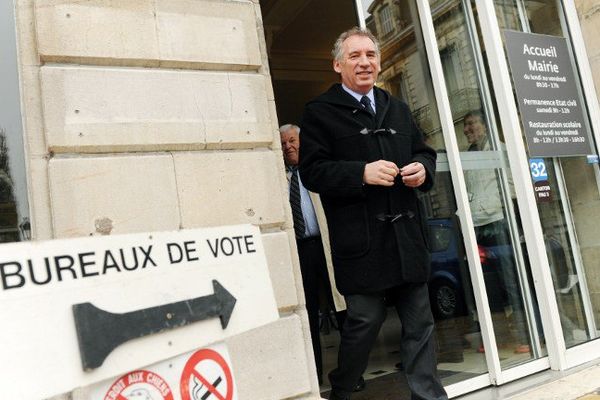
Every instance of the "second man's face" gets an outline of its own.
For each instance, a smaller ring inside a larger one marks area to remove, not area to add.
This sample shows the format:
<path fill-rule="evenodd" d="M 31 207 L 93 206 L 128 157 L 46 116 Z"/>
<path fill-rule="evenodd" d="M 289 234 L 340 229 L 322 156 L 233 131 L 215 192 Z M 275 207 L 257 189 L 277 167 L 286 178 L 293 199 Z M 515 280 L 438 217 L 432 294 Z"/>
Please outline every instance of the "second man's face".
<path fill-rule="evenodd" d="M 285 164 L 293 166 L 298 165 L 299 159 L 299 148 L 300 144 L 299 133 L 294 129 L 289 129 L 281 134 L 281 141 L 282 149 L 284 156 Z"/>
<path fill-rule="evenodd" d="M 380 62 L 379 57 L 376 51 L 375 45 L 371 39 L 365 36 L 354 35 L 346 39 L 342 44 L 343 52 L 342 60 L 334 60 L 333 66 L 335 71 L 341 74 L 342 83 L 355 92 L 362 94 L 368 93 L 375 84 L 380 70 Z"/>

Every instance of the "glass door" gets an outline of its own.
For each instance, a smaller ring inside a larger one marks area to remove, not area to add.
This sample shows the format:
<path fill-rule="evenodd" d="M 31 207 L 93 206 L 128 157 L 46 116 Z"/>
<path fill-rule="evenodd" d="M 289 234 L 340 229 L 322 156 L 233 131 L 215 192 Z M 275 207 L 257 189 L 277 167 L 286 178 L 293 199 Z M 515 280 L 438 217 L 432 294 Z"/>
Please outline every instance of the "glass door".
<path fill-rule="evenodd" d="M 467 256 L 462 234 L 464 223 L 458 212 L 460 201 L 456 196 L 455 177 L 451 174 L 448 156 L 450 150 L 442 128 L 425 45 L 416 1 L 357 0 L 362 25 L 367 27 L 378 39 L 381 53 L 381 69 L 377 85 L 407 103 L 428 144 L 437 151 L 438 158 L 435 187 L 421 198 L 426 207 L 432 261 L 432 272 L 429 284 L 430 301 L 436 324 L 438 369 L 443 383 L 447 387 L 464 386 L 473 390 L 490 384 L 482 330 L 475 300 L 471 274 L 473 258 Z M 397 355 L 399 321 L 393 312 L 389 312 L 365 376 L 368 388 L 374 388 L 380 378 L 368 379 L 374 374 L 383 374 L 389 358 L 398 366 L 400 360 Z M 485 260 L 491 271 L 496 260 L 490 257 Z M 500 307 L 504 310 L 504 293 L 498 293 Z M 381 398 L 389 398 L 386 393 L 380 392 Z M 452 77 L 463 78 L 457 74 L 448 74 Z"/>
<path fill-rule="evenodd" d="M 600 207 L 598 164 L 590 164 L 588 155 L 565 157 L 549 157 L 541 159 L 546 169 L 551 195 L 550 200 L 537 201 L 538 210 L 544 234 L 544 241 L 549 262 L 565 345 L 567 349 L 599 337 L 597 327 L 600 320 L 600 305 L 597 294 L 600 287 L 598 276 L 600 242 L 596 238 L 596 228 L 600 220 L 598 212 Z M 556 0 L 535 1 L 529 0 L 496 1 L 495 6 L 498 23 L 501 29 L 548 35 L 553 37 L 566 38 L 569 52 L 568 57 L 575 71 L 577 70 L 561 2 Z M 594 144 L 593 135 L 585 104 L 581 104 L 583 129 L 587 140 Z M 575 72 L 575 82 L 565 83 L 575 85 L 580 99 L 583 99 L 581 81 Z M 571 112 L 569 107 L 559 109 L 561 113 Z M 593 155 L 597 155 L 594 145 Z"/>
<path fill-rule="evenodd" d="M 535 299 L 527 253 L 525 247 L 510 165 L 508 161 L 504 135 L 496 118 L 497 112 L 493 94 L 488 85 L 488 72 L 485 67 L 485 54 L 480 44 L 476 21 L 476 8 L 468 1 L 430 0 L 430 7 L 454 130 L 450 134 L 455 135 L 467 193 L 468 206 L 480 260 L 479 267 L 483 275 L 496 343 L 496 348 L 500 369 L 506 369 L 547 355 L 539 321 L 539 312 Z M 477 350 L 484 352 L 492 350 L 484 347 Z"/>
<path fill-rule="evenodd" d="M 599 197 L 597 154 L 594 132 L 587 113 L 592 110 L 597 114 L 598 107 L 594 93 L 589 100 L 582 95 L 587 89 L 583 87 L 578 68 L 584 69 L 588 59 L 577 52 L 582 64 L 578 65 L 573 49 L 583 44 L 571 42 L 569 30 L 577 32 L 579 28 L 573 3 L 556 0 L 520 0 L 498 1 L 474 0 L 480 14 L 476 20 L 482 22 L 478 27 L 482 45 L 489 61 L 485 66 L 489 70 L 501 121 L 505 131 L 512 168 L 518 171 L 515 176 L 518 204 L 529 212 L 522 214 L 525 242 L 532 266 L 531 271 L 535 279 L 550 364 L 553 369 L 564 369 L 577 363 L 568 360 L 570 351 L 565 351 L 567 346 L 589 352 L 584 359 L 600 348 L 598 341 L 589 341 L 597 337 L 598 306 L 595 294 L 598 284 L 595 275 L 598 268 L 598 241 L 592 227 L 597 226 Z M 534 119 L 560 129 L 540 131 L 540 135 L 553 135 L 559 139 L 544 139 L 543 143 L 555 143 L 551 150 L 541 156 L 538 148 L 532 147 L 534 135 L 526 129 L 535 124 Z M 574 153 L 562 135 L 568 131 L 560 128 L 565 115 L 569 126 L 578 126 L 577 137 L 589 143 L 589 154 Z M 548 59 L 539 64 L 527 55 L 532 41 L 539 41 L 534 46 L 540 54 L 547 43 L 561 43 L 547 46 L 548 51 L 541 55 Z M 537 107 L 533 119 L 529 111 L 520 114 L 517 108 L 525 111 L 524 104 L 552 102 L 561 107 Z M 513 60 L 513 75 L 511 80 L 506 54 L 515 49 L 524 52 Z M 525 61 L 531 75 L 516 73 L 515 60 Z M 544 176 L 544 196 L 539 195 L 537 182 L 540 176 Z M 523 82 L 528 79 L 541 83 L 533 87 Z M 501 376 L 515 378 L 524 375 L 524 369 L 522 375 L 506 373 Z M 569 91 L 573 93 L 563 105 L 562 98 Z M 567 70 L 573 70 L 573 77 L 567 77 Z M 535 89 L 545 87 L 543 95 Z"/>
<path fill-rule="evenodd" d="M 491 21 L 490 15 L 497 16 L 488 8 L 508 3 L 464 0 L 431 0 L 418 2 L 429 52 L 435 87 L 448 101 L 440 109 L 444 125 L 453 137 L 446 136 L 447 142 L 455 142 L 457 154 L 454 167 L 462 174 L 466 191 L 464 223 L 469 229 L 463 234 L 470 247 L 476 246 L 480 262 L 470 262 L 476 301 L 482 298 L 477 308 L 483 329 L 486 357 L 492 384 L 501 384 L 550 367 L 560 369 L 561 343 L 556 337 L 560 330 L 561 320 L 566 314 L 555 304 L 555 294 L 552 288 L 552 276 L 566 276 L 566 285 L 559 288 L 565 292 L 573 289 L 575 279 L 565 272 L 572 242 L 562 243 L 546 226 L 542 227 L 533 197 L 533 190 L 527 165 L 520 126 L 505 122 L 516 116 L 499 94 L 512 87 L 501 75 L 501 69 L 487 61 L 504 52 L 488 45 L 495 39 L 496 20 Z M 500 267 L 492 276 L 487 268 L 489 253 Z M 505 294 L 503 312 L 497 308 L 498 288 Z M 568 328 L 581 335 L 575 323 Z M 482 279 L 486 285 L 478 289 Z M 553 358 L 546 357 L 552 349 Z M 485 16 L 478 15 L 483 9 Z"/>
<path fill-rule="evenodd" d="M 13 1 L 0 3 L 0 52 L 0 106 L 0 243 L 27 240 L 31 239 L 31 231 L 32 227 L 29 220 L 29 207 L 27 193 L 27 178 L 23 139 L 22 119 L 20 105 L 19 81 L 17 65 L 17 56 L 15 20 L 15 5 Z"/>

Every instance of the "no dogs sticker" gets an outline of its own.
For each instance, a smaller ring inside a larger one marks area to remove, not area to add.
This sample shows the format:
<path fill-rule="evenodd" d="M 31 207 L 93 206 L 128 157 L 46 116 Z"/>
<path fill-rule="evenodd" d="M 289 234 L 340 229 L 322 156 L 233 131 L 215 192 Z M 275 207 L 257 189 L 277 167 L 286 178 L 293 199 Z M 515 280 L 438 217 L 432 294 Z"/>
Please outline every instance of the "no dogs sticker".
<path fill-rule="evenodd" d="M 166 381 L 154 372 L 143 370 L 136 370 L 121 377 L 114 382 L 108 390 L 103 400 L 173 400 L 173 395 L 169 386 Z"/>

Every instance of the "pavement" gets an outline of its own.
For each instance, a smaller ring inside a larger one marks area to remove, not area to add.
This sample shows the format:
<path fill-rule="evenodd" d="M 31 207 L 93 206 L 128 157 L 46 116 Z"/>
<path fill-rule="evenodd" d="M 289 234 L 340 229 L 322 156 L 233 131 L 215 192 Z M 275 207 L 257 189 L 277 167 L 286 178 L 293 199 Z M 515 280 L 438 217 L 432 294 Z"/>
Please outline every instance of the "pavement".
<path fill-rule="evenodd" d="M 600 389 L 599 389 L 593 393 L 578 398 L 578 400 L 596 400 L 600 399 Z"/>
<path fill-rule="evenodd" d="M 600 364 L 598 364 L 570 374 L 553 381 L 508 398 L 511 400 L 600 400 Z"/>
<path fill-rule="evenodd" d="M 496 387 L 490 387 L 455 398 L 455 400 L 600 400 L 600 358 L 591 362 L 563 371 L 556 371 L 548 370 Z"/>
<path fill-rule="evenodd" d="M 496 387 L 488 387 L 475 392 L 454 398 L 454 400 L 600 400 L 600 358 L 594 361 L 565 371 L 556 371 L 548 370 Z M 371 381 L 367 381 L 368 390 L 352 395 L 352 400 L 391 400 L 406 399 L 410 397 L 408 390 L 405 383 L 403 374 L 387 374 L 384 378 L 390 380 L 385 387 L 403 388 L 401 392 L 396 391 L 392 392 L 386 391 L 379 393 L 374 385 L 368 386 Z M 326 393 L 322 393 L 326 399 Z"/>

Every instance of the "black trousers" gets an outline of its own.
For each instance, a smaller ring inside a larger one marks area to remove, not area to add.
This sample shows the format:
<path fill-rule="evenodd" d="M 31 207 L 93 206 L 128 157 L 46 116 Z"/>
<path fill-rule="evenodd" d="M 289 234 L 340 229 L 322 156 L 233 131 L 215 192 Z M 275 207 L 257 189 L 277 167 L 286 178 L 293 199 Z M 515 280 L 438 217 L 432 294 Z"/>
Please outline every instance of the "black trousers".
<path fill-rule="evenodd" d="M 323 374 L 321 343 L 320 340 L 319 317 L 319 309 L 321 303 L 328 304 L 331 309 L 335 310 L 327 267 L 322 244 L 321 237 L 305 239 L 297 240 L 297 244 L 305 297 L 307 311 L 317 374 L 320 382 Z M 345 312 L 337 312 L 336 317 L 339 328 L 343 325 L 345 317 Z"/>
<path fill-rule="evenodd" d="M 401 348 L 401 358 L 404 364 L 405 372 L 413 400 L 446 400 L 447 396 L 437 373 L 434 337 L 434 324 L 430 306 L 427 283 L 401 285 L 385 292 L 351 295 L 345 296 L 347 307 L 347 315 L 341 336 L 341 342 L 338 357 L 338 367 L 328 375 L 334 392 L 341 398 L 349 397 L 356 383 L 367 367 L 369 355 L 386 315 L 386 297 L 392 300 L 402 324 Z"/>

